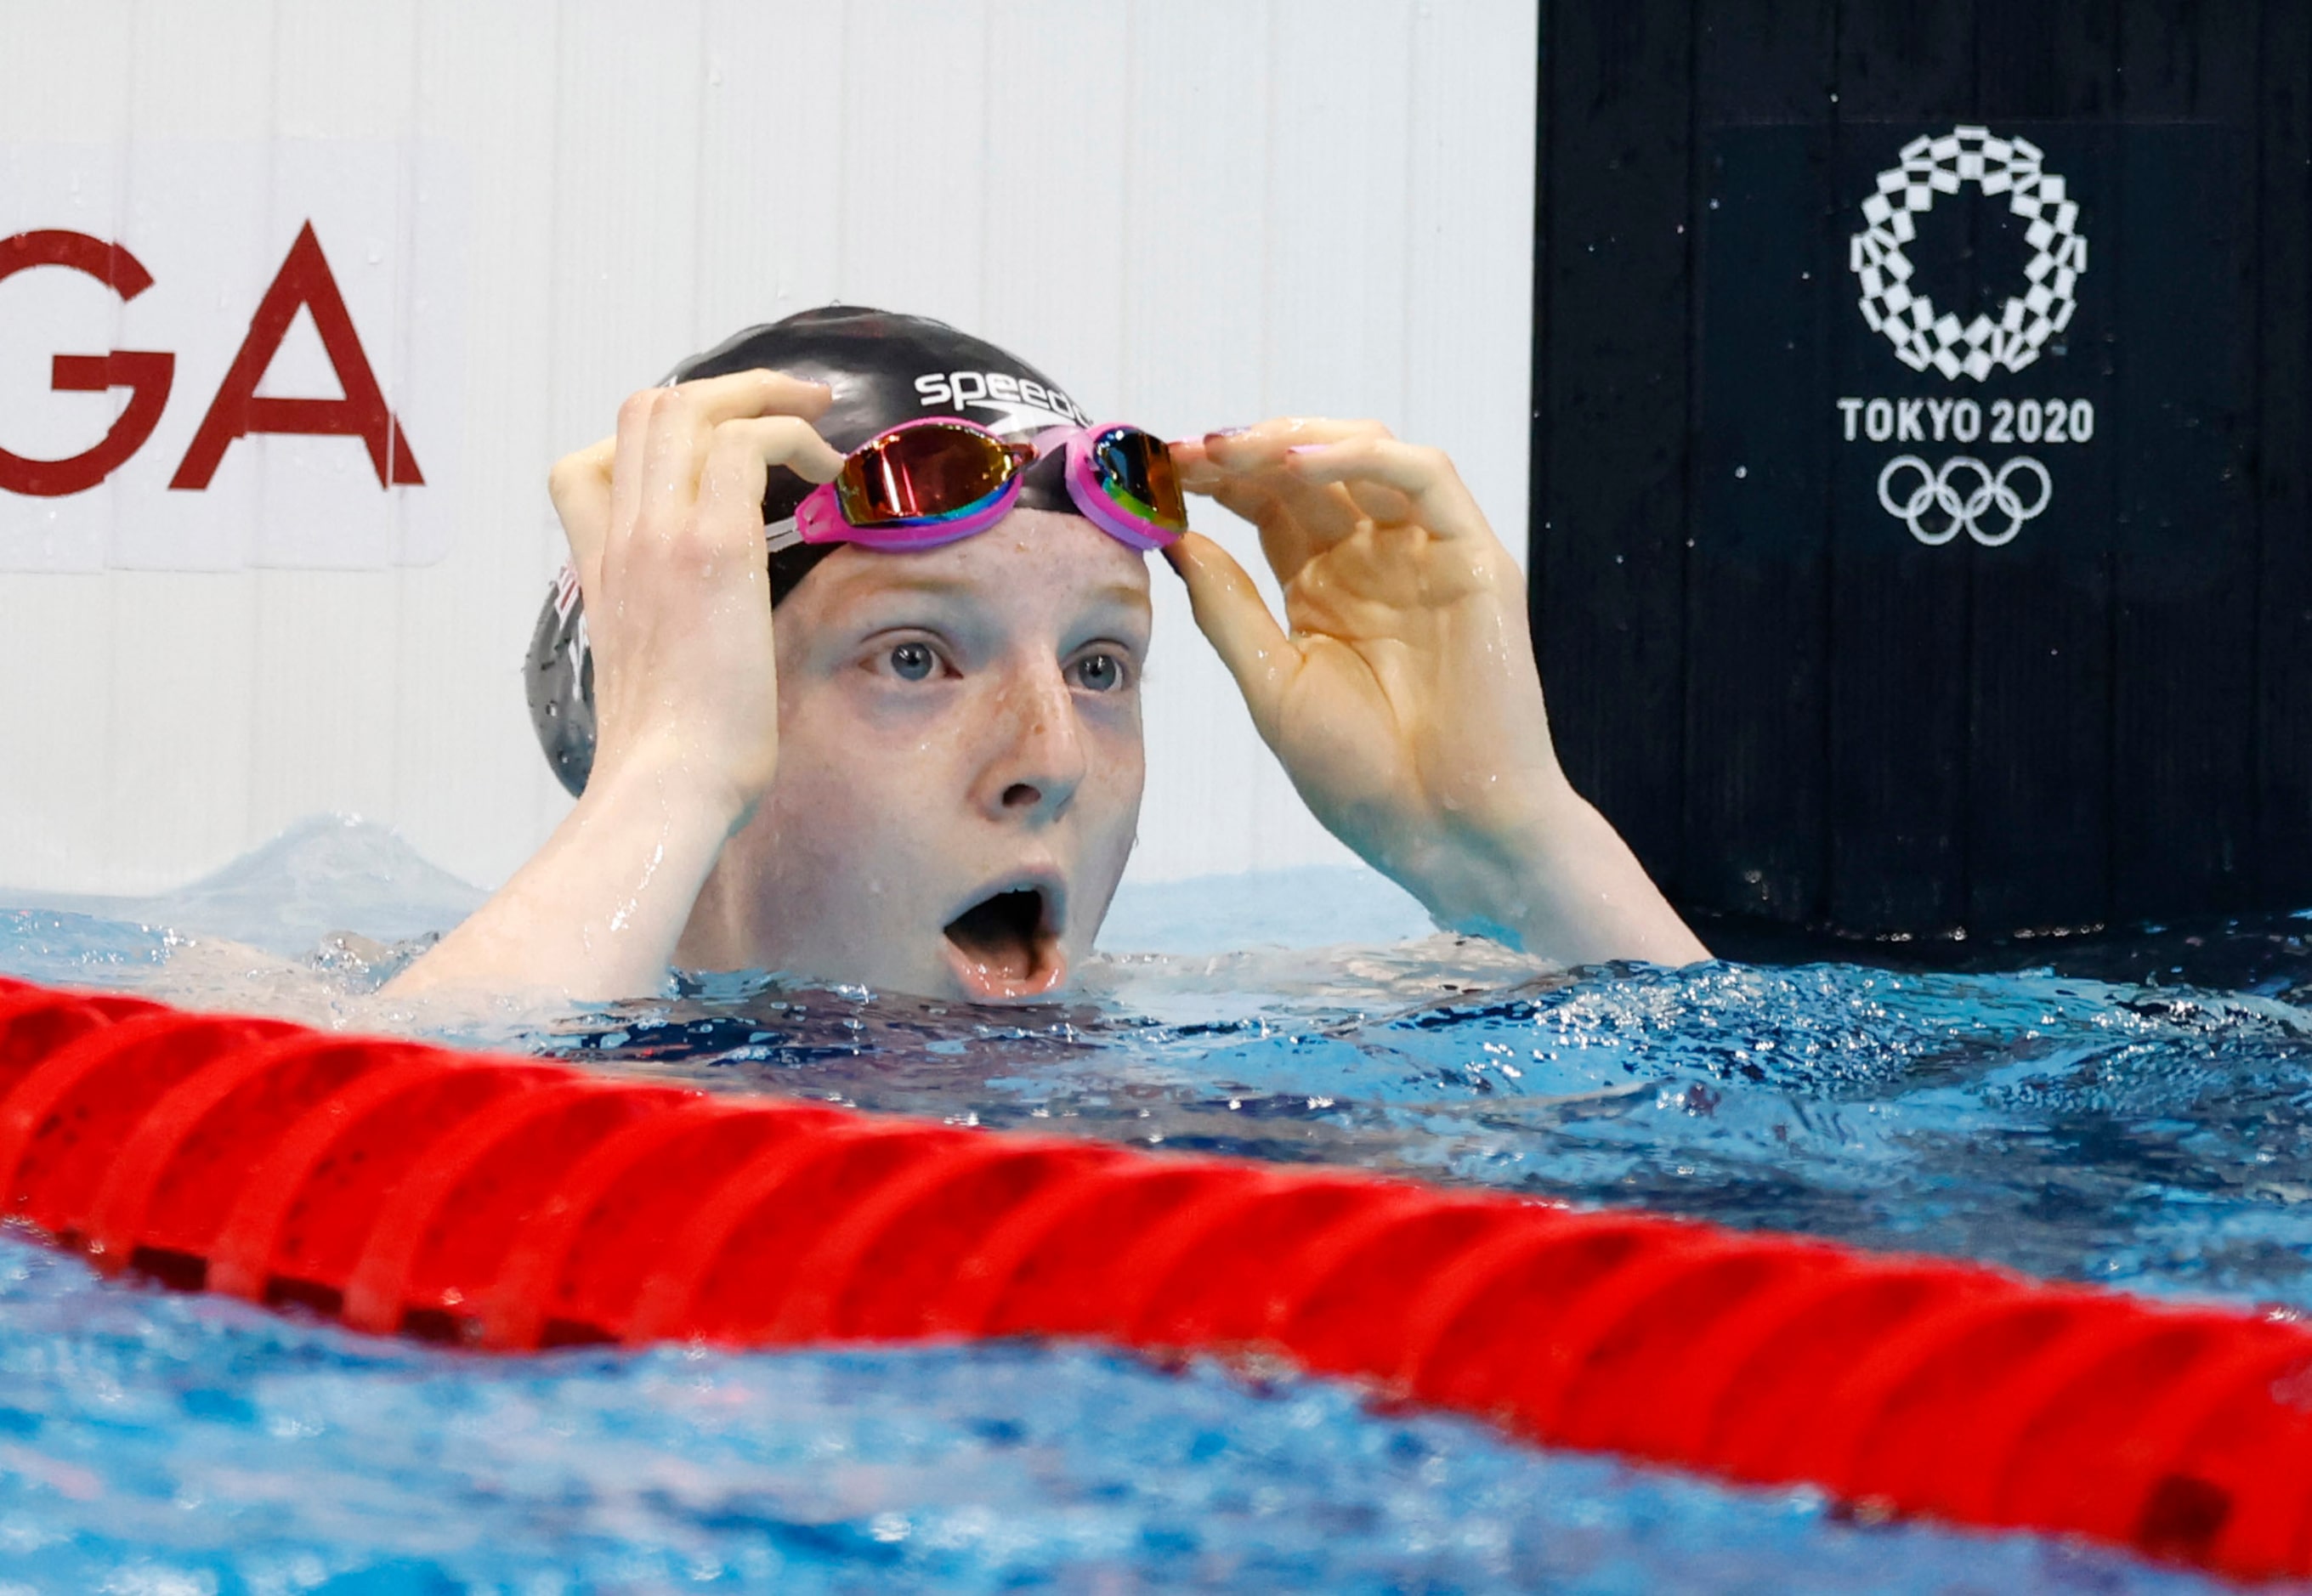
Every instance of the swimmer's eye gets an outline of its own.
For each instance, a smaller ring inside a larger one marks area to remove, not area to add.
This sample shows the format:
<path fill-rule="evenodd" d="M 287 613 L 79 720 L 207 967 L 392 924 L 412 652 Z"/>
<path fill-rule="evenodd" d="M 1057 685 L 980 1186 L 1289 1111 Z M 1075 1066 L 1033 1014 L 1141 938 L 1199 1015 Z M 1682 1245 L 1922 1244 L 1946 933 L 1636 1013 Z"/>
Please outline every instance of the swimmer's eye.
<path fill-rule="evenodd" d="M 1094 693 L 1110 693 L 1124 685 L 1128 676 L 1125 662 L 1117 655 L 1108 652 L 1096 652 L 1081 658 L 1071 666 L 1068 674 L 1073 685 Z"/>
<path fill-rule="evenodd" d="M 889 661 L 893 673 L 903 680 L 915 683 L 928 679 L 938 667 L 937 655 L 929 644 L 919 641 L 905 641 L 893 646 L 889 651 Z"/>

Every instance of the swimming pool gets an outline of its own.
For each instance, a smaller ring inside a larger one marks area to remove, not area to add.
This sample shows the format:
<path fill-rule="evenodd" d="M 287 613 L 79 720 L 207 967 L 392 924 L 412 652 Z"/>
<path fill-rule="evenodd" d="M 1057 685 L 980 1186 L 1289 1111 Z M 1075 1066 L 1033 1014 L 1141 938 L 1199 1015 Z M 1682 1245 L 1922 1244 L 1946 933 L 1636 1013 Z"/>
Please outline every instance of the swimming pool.
<path fill-rule="evenodd" d="M 1745 1493 L 1512 1445 L 1460 1420 L 1368 1412 L 1347 1390 L 1304 1380 L 1255 1386 L 1204 1366 L 1169 1373 L 1087 1349 L 1025 1347 L 743 1356 L 583 1353 L 496 1361 L 364 1339 L 224 1304 L 99 1283 L 78 1263 L 13 1242 L 0 1260 L 0 1579 L 42 1590 L 662 1589 L 717 1581 L 788 1587 L 1443 1589 L 2197 1588 L 2203 1581 L 2043 1540 L 1850 1522 L 1806 1495 Z M 1401 939 L 1418 917 L 1369 876 L 1327 873 L 1141 893 L 1120 905 L 1113 944 L 1169 950 L 1099 966 L 1077 1004 L 994 1016 L 740 981 L 522 1034 L 530 1046 L 655 1077 L 1279 1159 L 1323 1159 L 1994 1260 L 2158 1294 L 2308 1306 L 2303 1014 L 2287 997 L 2300 964 L 2286 921 L 2238 934 L 2258 950 L 2227 990 L 2037 973 L 1913 974 L 1849 964 L 1614 972 L 1540 981 L 1484 947 Z M 307 955 L 329 924 L 402 936 L 456 896 L 366 831 L 325 826 L 172 901 L 0 918 L 0 970 L 38 979 L 133 984 L 207 1003 L 338 1002 L 357 1019 L 376 948 L 340 940 L 305 971 L 216 952 L 214 931 Z M 2066 963 L 2166 958 L 2155 933 Z M 1358 944 L 1348 955 L 1288 950 L 1318 938 Z"/>

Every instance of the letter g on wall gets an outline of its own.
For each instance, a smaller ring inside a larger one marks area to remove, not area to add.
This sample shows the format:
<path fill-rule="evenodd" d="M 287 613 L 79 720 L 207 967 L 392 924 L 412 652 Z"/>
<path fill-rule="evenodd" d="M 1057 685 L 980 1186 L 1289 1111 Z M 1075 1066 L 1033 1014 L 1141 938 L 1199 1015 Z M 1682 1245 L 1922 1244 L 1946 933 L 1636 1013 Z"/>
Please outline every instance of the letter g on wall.
<path fill-rule="evenodd" d="M 51 388 L 62 392 L 101 392 L 119 386 L 130 389 L 128 402 L 107 434 L 88 450 L 63 459 L 45 460 L 17 456 L 0 446 L 0 490 L 30 496 L 61 497 L 94 487 L 137 451 L 159 423 L 171 387 L 175 356 L 171 353 L 115 350 L 104 355 L 57 354 L 53 358 Z M 104 282 L 126 303 L 153 285 L 150 272 L 125 248 L 69 231 L 34 231 L 0 240 L 0 282 L 22 270 L 46 266 L 64 266 Z"/>

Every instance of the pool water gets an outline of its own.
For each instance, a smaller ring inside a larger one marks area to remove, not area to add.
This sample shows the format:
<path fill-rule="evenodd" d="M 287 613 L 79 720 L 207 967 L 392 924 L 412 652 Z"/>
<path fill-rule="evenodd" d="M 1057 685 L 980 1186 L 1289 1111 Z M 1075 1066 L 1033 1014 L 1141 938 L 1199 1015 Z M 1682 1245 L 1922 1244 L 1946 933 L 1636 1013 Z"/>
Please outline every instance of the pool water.
<path fill-rule="evenodd" d="M 1746 1491 L 1508 1442 L 1468 1421 L 1374 1409 L 1344 1384 L 1159 1367 L 1089 1347 L 1026 1345 L 727 1356 L 678 1349 L 495 1359 L 363 1338 L 228 1303 L 109 1281 L 30 1241 L 0 1238 L 0 1590 L 193 1592 L 831 1590 L 2200 1591 L 2204 1579 L 2046 1539 L 1852 1521 L 1808 1493 Z M 1137 1144 L 1370 1167 L 1971 1258 L 2152 1294 L 2312 1311 L 2312 1013 L 2293 999 L 2312 968 L 2293 920 L 1990 953 L 1956 972 L 1833 962 L 1544 973 L 1490 946 L 1433 935 L 1403 895 L 1365 873 L 1339 869 L 1127 892 L 1104 943 L 1151 951 L 1098 962 L 1068 1004 L 994 1012 L 724 977 L 664 1000 L 589 1015 L 433 1016 L 457 1039 L 523 1047 L 616 1071 Z M 454 920 L 473 897 L 371 828 L 318 822 L 187 892 L 144 903 L 49 900 L 0 912 L 0 972 L 372 1026 L 397 1019 L 370 992 L 420 931 Z"/>

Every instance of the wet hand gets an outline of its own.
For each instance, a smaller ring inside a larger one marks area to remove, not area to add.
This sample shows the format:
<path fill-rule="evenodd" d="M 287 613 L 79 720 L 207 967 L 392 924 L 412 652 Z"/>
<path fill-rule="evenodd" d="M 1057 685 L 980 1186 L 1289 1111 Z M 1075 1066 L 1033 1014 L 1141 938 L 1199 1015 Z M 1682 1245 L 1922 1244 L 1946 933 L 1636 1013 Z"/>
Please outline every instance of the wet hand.
<path fill-rule="evenodd" d="M 621 406 L 616 436 L 558 461 L 548 482 L 581 582 L 593 661 L 597 742 L 591 791 L 635 771 L 654 781 L 673 777 L 740 824 L 772 781 L 777 755 L 775 662 L 761 506 L 769 467 L 784 466 L 813 481 L 831 480 L 842 458 L 810 424 L 830 403 L 824 386 L 759 370 L 639 392 Z"/>
<path fill-rule="evenodd" d="M 761 503 L 770 466 L 785 466 L 813 480 L 830 480 L 841 459 L 810 424 L 830 402 L 827 388 L 772 372 L 750 371 L 637 393 L 621 407 L 616 436 L 558 461 L 548 484 L 581 582 L 592 658 L 597 737 L 593 768 L 582 796 L 543 844 L 488 901 L 390 984 L 395 998 L 445 989 L 592 1000 L 659 993 L 703 885 L 729 838 L 767 789 L 778 763 L 775 663 Z"/>
<path fill-rule="evenodd" d="M 1187 585 L 1198 624 L 1239 685 L 1255 724 L 1317 817 L 1359 854 L 1408 889 L 1446 924 L 1490 932 L 1535 952 L 1574 962 L 1603 957 L 1692 958 L 1702 952 L 1609 826 L 1570 789 L 1554 750 L 1527 620 L 1525 579 L 1442 451 L 1399 441 L 1376 423 L 1285 418 L 1171 446 L 1184 489 L 1209 496 L 1253 524 L 1283 593 L 1285 621 L 1280 625 L 1242 569 L 1218 544 L 1190 532 L 1168 552 Z"/>
<path fill-rule="evenodd" d="M 1256 725 L 1320 821 L 1379 868 L 1414 887 L 1425 857 L 1463 835 L 1519 829 L 1563 787 L 1527 631 L 1522 576 L 1442 452 L 1396 440 L 1379 423 L 1288 418 L 1172 447 L 1184 489 L 1212 497 L 1254 525 L 1284 594 L 1285 626 L 1279 625 L 1245 573 L 1220 545 L 1192 532 L 1177 545 L 1174 563 L 1187 582 L 1198 623 L 1239 684 Z"/>

